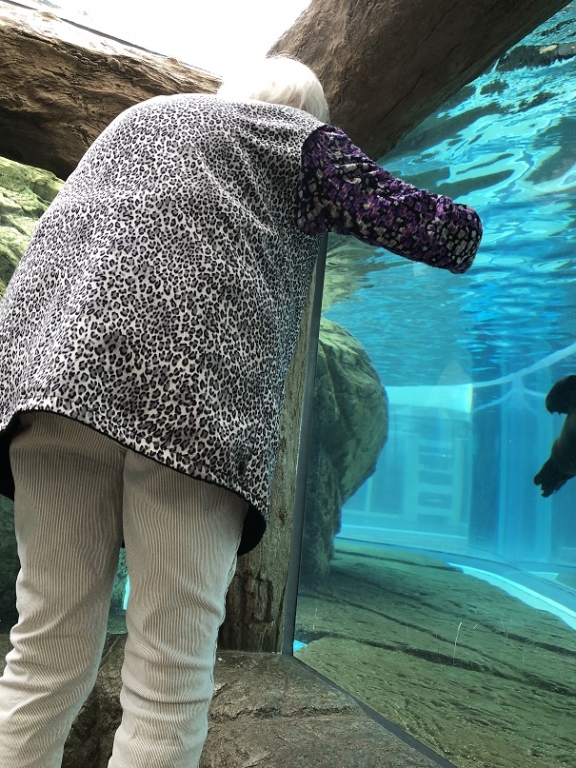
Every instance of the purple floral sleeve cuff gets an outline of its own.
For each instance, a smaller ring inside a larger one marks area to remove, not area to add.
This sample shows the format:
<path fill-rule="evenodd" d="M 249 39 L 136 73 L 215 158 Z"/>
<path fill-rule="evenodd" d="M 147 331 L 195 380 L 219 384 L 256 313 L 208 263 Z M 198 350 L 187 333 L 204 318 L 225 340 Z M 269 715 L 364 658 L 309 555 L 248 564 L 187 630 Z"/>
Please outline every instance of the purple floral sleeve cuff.
<path fill-rule="evenodd" d="M 330 231 L 354 236 L 371 245 L 383 247 L 398 255 L 457 273 L 463 273 L 471 266 L 482 236 L 482 226 L 478 215 L 474 210 L 447 197 L 421 190 L 395 177 L 372 161 L 340 130 L 332 126 L 322 126 L 308 137 L 303 147 L 301 176 L 296 201 L 298 226 L 305 233 L 315 235 Z"/>

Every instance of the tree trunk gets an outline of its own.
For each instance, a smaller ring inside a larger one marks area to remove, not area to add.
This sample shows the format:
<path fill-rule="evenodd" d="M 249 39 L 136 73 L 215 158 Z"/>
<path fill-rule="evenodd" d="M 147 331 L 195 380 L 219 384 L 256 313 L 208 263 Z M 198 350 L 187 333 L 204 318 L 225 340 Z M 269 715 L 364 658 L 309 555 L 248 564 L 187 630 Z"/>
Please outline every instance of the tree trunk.
<path fill-rule="evenodd" d="M 215 92 L 220 81 L 215 75 L 188 67 L 173 59 L 146 52 L 97 35 L 58 19 L 50 13 L 25 10 L 0 1 L 0 155 L 22 163 L 48 169 L 65 180 L 92 142 L 115 117 L 129 106 L 157 95 L 187 92 Z"/>
<path fill-rule="evenodd" d="M 312 0 L 311 5 L 272 48 L 272 53 L 290 53 L 314 69 L 325 89 L 333 123 L 341 127 L 363 150 L 374 158 L 380 158 L 395 145 L 404 134 L 430 114 L 448 98 L 487 69 L 497 58 L 541 23 L 568 4 L 568 0 L 415 0 Z"/>
<path fill-rule="evenodd" d="M 250 553 L 239 559 L 237 571 L 227 597 L 226 619 L 221 629 L 219 641 L 220 647 L 231 650 L 281 651 L 285 606 L 285 595 L 290 556 L 291 531 L 296 487 L 296 470 L 298 458 L 301 418 L 312 303 L 315 283 L 313 279 L 295 353 L 287 379 L 286 397 L 281 424 L 278 460 L 271 493 L 271 514 L 267 532 L 262 544 Z"/>
<path fill-rule="evenodd" d="M 472 0 L 464 5 L 446 0 L 313 0 L 311 7 L 274 48 L 297 55 L 317 71 L 325 87 L 334 120 L 373 156 L 381 156 L 406 132 L 540 22 L 567 4 L 567 0 Z M 52 171 L 66 179 L 90 143 L 117 114 L 132 104 L 161 93 L 214 92 L 219 78 L 165 57 L 154 55 L 90 33 L 47 14 L 17 9 L 0 1 L 0 155 Z M 229 597 L 227 618 L 220 637 L 224 646 L 241 650 L 280 650 L 302 396 L 308 333 L 302 331 L 288 380 L 277 473 L 274 482 L 270 531 L 260 547 L 241 559 Z"/>

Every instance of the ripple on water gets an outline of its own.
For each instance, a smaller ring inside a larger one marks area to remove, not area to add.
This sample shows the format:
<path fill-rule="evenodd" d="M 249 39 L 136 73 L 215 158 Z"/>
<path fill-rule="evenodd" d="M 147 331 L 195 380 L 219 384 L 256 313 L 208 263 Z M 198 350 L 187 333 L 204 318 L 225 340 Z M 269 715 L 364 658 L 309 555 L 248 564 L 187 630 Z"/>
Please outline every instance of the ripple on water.
<path fill-rule="evenodd" d="M 363 269 L 348 267 L 363 274 L 346 292 L 344 275 L 339 276 L 341 291 L 329 311 L 330 319 L 341 322 L 364 343 L 380 374 L 390 384 L 430 383 L 448 359 L 460 359 L 474 380 L 535 364 L 542 350 L 564 348 L 576 340 L 576 143 L 576 102 L 570 85 L 576 77 L 576 58 L 549 66 L 485 73 L 416 129 L 382 160 L 382 166 L 416 185 L 463 199 L 480 213 L 484 226 L 484 240 L 473 267 L 465 276 L 456 276 L 406 263 L 380 249 L 371 258 L 363 254 Z M 573 10 L 560 25 L 554 35 L 576 36 Z M 386 261 L 386 269 L 376 267 Z"/>

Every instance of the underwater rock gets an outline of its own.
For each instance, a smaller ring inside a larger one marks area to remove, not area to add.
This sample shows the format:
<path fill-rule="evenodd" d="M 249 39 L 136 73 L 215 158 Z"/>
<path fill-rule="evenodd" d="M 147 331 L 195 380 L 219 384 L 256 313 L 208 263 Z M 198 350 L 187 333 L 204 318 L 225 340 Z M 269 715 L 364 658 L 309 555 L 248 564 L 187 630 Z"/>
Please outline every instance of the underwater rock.
<path fill-rule="evenodd" d="M 386 440 L 388 423 L 388 400 L 378 375 L 360 342 L 341 326 L 323 318 L 321 322 L 315 386 L 312 432 L 308 473 L 301 579 L 305 582 L 316 582 L 328 575 L 334 548 L 334 538 L 340 529 L 342 505 L 374 471 L 379 454 Z"/>
<path fill-rule="evenodd" d="M 403 264 L 399 259 L 390 259 L 383 249 L 377 249 L 360 241 L 353 237 L 330 234 L 328 238 L 328 242 L 322 301 L 322 313 L 327 312 L 333 304 L 346 300 L 358 291 L 372 286 L 375 273 L 390 269 L 396 269 Z"/>
<path fill-rule="evenodd" d="M 435 558 L 391 548 L 338 541 L 330 578 L 324 584 L 304 587 L 299 596 L 296 638 L 306 644 L 295 656 L 327 677 L 460 768 L 575 768 L 574 709 L 576 698 L 576 632 L 558 617 L 525 604 L 499 589 Z"/>

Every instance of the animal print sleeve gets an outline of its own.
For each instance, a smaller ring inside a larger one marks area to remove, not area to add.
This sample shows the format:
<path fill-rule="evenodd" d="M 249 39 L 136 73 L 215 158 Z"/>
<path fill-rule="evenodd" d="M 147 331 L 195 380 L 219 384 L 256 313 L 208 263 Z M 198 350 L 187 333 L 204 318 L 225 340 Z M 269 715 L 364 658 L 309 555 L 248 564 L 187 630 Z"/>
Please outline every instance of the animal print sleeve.
<path fill-rule="evenodd" d="M 354 236 L 369 244 L 383 247 L 398 255 L 457 273 L 463 273 L 471 266 L 482 236 L 482 226 L 478 215 L 474 210 L 447 197 L 421 190 L 395 177 L 372 161 L 340 129 L 325 125 L 314 131 L 306 140 L 303 147 L 301 173 L 296 199 L 296 215 L 299 228 L 307 234 L 314 235 L 330 231 Z"/>

